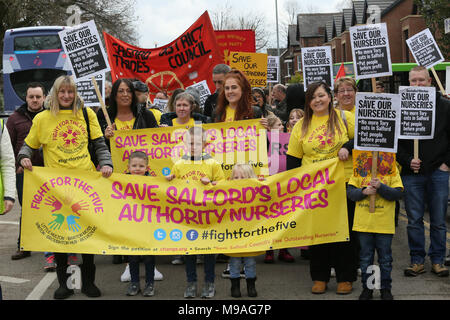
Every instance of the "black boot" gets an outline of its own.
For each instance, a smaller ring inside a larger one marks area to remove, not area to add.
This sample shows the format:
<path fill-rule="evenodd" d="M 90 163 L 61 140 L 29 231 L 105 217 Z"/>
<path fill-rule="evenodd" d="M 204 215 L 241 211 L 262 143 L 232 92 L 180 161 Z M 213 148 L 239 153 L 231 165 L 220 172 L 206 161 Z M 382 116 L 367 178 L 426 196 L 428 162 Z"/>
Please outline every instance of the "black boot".
<path fill-rule="evenodd" d="M 86 265 L 82 264 L 83 265 L 80 265 L 82 280 L 82 286 L 81 290 L 82 292 L 83 293 L 89 297 L 99 297 L 102 295 L 101 294 L 100 290 L 96 287 L 94 283 L 95 279 L 95 274 L 96 268 L 94 264 L 90 264 Z"/>
<path fill-rule="evenodd" d="M 247 289 L 249 298 L 250 297 L 257 297 L 257 293 L 256 291 L 255 284 L 256 278 L 248 278 L 246 279 L 247 285 Z"/>
<path fill-rule="evenodd" d="M 363 288 L 363 290 L 359 297 L 359 300 L 371 300 L 373 297 L 373 290 L 371 290 L 367 288 Z"/>
<path fill-rule="evenodd" d="M 233 278 L 235 279 L 230 279 L 231 283 L 231 296 L 235 298 L 237 298 L 241 297 L 240 286 L 240 278 Z"/>
<path fill-rule="evenodd" d="M 67 270 L 68 266 L 66 265 L 61 266 L 63 267 L 57 266 L 56 270 L 57 276 L 57 278 L 59 283 L 59 287 L 54 293 L 54 299 L 65 299 L 74 294 L 74 290 L 67 287 L 67 281 L 69 277 L 69 274 L 67 274 Z"/>

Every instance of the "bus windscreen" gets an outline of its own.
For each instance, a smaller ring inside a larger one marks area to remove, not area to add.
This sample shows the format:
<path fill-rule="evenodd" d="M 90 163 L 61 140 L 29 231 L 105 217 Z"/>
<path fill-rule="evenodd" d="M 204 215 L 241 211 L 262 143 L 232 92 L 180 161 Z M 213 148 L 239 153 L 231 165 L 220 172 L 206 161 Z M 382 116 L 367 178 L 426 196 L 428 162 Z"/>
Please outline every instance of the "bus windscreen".
<path fill-rule="evenodd" d="M 16 37 L 14 40 L 14 51 L 16 52 L 38 51 L 47 50 L 61 50 L 62 46 L 58 35 L 48 35 L 46 36 L 36 36 Z"/>

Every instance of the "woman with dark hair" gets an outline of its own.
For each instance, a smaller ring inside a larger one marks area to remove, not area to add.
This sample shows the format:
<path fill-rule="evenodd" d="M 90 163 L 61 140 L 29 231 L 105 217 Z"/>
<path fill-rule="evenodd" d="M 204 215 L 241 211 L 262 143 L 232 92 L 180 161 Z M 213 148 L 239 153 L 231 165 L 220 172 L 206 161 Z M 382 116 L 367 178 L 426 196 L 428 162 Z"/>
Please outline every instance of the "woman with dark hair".
<path fill-rule="evenodd" d="M 252 106 L 253 100 L 251 86 L 247 78 L 241 71 L 233 69 L 225 76 L 223 89 L 219 92 L 218 103 L 216 110 L 213 112 L 212 119 L 213 122 L 228 122 L 251 119 L 262 118 L 262 112 L 260 108 L 256 106 Z"/>
<path fill-rule="evenodd" d="M 153 112 L 147 109 L 145 104 L 140 104 L 137 97 L 135 87 L 131 79 L 118 79 L 112 86 L 110 97 L 110 105 L 107 111 L 112 125 L 108 125 L 107 121 L 103 112 L 98 112 L 97 115 L 101 130 L 106 138 L 106 142 L 109 148 L 110 147 L 110 143 L 109 139 L 114 138 L 114 130 L 129 130 L 134 129 L 157 128 L 158 124 Z M 115 255 L 113 258 L 113 263 L 118 264 L 122 263 L 123 259 L 121 255 Z M 129 272 L 128 265 L 121 279 L 128 279 Z M 155 274 L 161 277 L 159 273 L 155 268 Z"/>
<path fill-rule="evenodd" d="M 289 115 L 293 108 L 294 109 L 300 109 L 304 110 L 305 102 L 305 93 L 303 84 L 292 84 L 287 87 L 286 92 L 286 96 L 287 114 Z"/>
<path fill-rule="evenodd" d="M 135 89 L 131 80 L 127 79 L 118 79 L 113 85 L 110 97 L 110 106 L 108 109 L 108 114 L 111 122 L 111 126 L 108 126 L 106 119 L 102 111 L 98 113 L 98 119 L 101 128 L 104 133 L 108 144 L 108 140 L 114 136 L 114 130 L 127 130 L 134 129 L 155 128 L 159 126 L 152 112 L 146 109 L 144 105 L 139 104 L 135 93 Z"/>
<path fill-rule="evenodd" d="M 270 113 L 274 113 L 272 109 L 267 102 L 267 99 L 264 90 L 260 88 L 253 88 L 252 91 L 254 101 L 254 105 L 260 108 L 262 112 L 264 117 L 267 117 Z"/>
<path fill-rule="evenodd" d="M 185 126 L 186 128 L 193 127 L 195 123 L 201 122 L 202 123 L 208 123 L 208 118 L 202 114 L 194 112 L 196 104 L 195 98 L 191 94 L 187 92 L 182 92 L 176 96 L 174 101 L 175 107 L 175 112 L 167 113 L 162 115 L 160 123 L 160 127 L 175 126 Z"/>
<path fill-rule="evenodd" d="M 287 154 L 287 169 L 289 170 L 297 167 L 304 166 L 328 159 L 337 158 L 341 161 L 352 161 L 349 152 L 352 148 L 354 133 L 354 117 L 347 111 L 340 112 L 333 107 L 333 101 L 331 89 L 323 82 L 318 82 L 310 84 L 306 93 L 306 101 L 304 113 L 304 117 L 295 125 L 290 138 Z M 310 272 L 313 282 L 312 293 L 317 294 L 325 293 L 330 276 L 331 268 L 334 264 L 338 285 L 337 294 L 349 294 L 352 290 L 352 282 L 356 281 L 357 269 L 355 254 L 356 239 L 349 237 L 351 241 L 310 246 Z M 349 178 L 352 173 L 345 170 L 345 176 Z M 345 122 L 342 115 L 344 113 L 347 120 Z M 352 223 L 349 222 L 350 234 Z M 347 217 L 351 218 L 347 211 Z"/>

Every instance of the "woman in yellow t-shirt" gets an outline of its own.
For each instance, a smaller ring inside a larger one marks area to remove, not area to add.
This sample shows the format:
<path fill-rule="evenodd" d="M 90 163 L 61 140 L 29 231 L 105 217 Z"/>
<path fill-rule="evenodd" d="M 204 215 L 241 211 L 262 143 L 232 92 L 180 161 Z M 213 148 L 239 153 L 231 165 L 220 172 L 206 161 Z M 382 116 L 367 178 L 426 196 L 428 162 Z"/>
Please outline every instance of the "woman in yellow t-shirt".
<path fill-rule="evenodd" d="M 163 127 L 173 126 L 176 127 L 184 127 L 187 129 L 194 126 L 195 123 L 208 123 L 208 118 L 201 114 L 194 112 L 194 108 L 196 107 L 196 102 L 194 97 L 190 93 L 186 92 L 182 92 L 176 96 L 174 102 L 175 108 L 175 112 L 167 113 L 162 115 L 160 122 L 160 126 Z"/>
<path fill-rule="evenodd" d="M 213 122 L 228 122 L 251 119 L 262 118 L 262 112 L 260 108 L 256 106 L 252 106 L 253 100 L 251 86 L 247 78 L 241 71 L 233 69 L 224 77 L 224 85 L 219 94 L 217 106 L 216 110 L 213 112 L 212 117 Z"/>
<path fill-rule="evenodd" d="M 301 166 L 310 165 L 327 159 L 338 158 L 342 161 L 349 161 L 349 149 L 352 149 L 354 130 L 354 119 L 348 111 L 339 112 L 333 107 L 331 90 L 324 82 L 317 82 L 309 85 L 306 94 L 304 117 L 295 125 L 290 138 L 287 155 L 287 170 Z M 334 243 L 310 246 L 310 271 L 313 282 L 312 293 L 319 294 L 325 292 L 327 283 L 330 278 L 331 267 L 335 266 L 338 285 L 337 294 L 349 294 L 352 290 L 352 282 L 356 281 L 356 271 L 357 257 L 354 242 Z M 342 114 L 346 117 L 347 124 L 344 123 Z M 345 175 L 350 176 L 350 172 Z"/>
<path fill-rule="evenodd" d="M 95 171 L 88 148 L 89 138 L 93 143 L 102 176 L 108 178 L 112 173 L 113 167 L 110 155 L 94 111 L 87 109 L 87 113 L 91 135 L 88 138 L 87 124 L 83 114 L 84 103 L 78 94 L 76 84 L 71 76 L 61 76 L 55 80 L 47 105 L 49 109 L 43 111 L 34 118 L 32 126 L 23 146 L 18 155 L 18 160 L 22 167 L 31 171 L 33 167 L 31 160 L 32 151 L 43 147 L 44 164 L 46 167 L 76 169 Z M 82 292 L 90 297 L 99 297 L 101 293 L 94 283 L 95 273 L 94 255 L 82 254 L 83 263 L 80 267 L 82 278 Z M 67 286 L 68 272 L 67 253 L 55 253 L 57 278 L 60 286 L 54 293 L 54 299 L 66 299 L 75 292 Z M 55 209 L 64 209 L 54 214 L 62 227 L 66 221 L 69 229 L 73 227 L 76 216 L 70 215 L 66 217 L 62 214 L 66 206 L 58 200 L 59 206 L 54 205 Z M 71 206 L 73 213 L 79 214 L 74 209 L 75 203 Z"/>
<path fill-rule="evenodd" d="M 110 106 L 108 109 L 108 114 L 111 122 L 111 126 L 108 125 L 103 112 L 98 112 L 97 117 L 109 145 L 109 141 L 114 135 L 114 130 L 127 130 L 151 128 L 157 128 L 158 124 L 152 112 L 146 108 L 145 104 L 139 104 L 132 81 L 128 79 L 119 79 L 113 83 L 110 99 Z"/>

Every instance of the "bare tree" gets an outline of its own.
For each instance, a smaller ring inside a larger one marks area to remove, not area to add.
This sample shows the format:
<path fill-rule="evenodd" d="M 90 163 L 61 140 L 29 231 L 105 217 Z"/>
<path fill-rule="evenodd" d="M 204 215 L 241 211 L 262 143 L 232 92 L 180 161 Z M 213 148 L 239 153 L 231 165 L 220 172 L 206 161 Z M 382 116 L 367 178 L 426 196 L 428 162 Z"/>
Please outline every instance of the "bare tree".
<path fill-rule="evenodd" d="M 280 26 L 280 33 L 281 39 L 283 39 L 287 42 L 289 31 L 289 25 L 297 25 L 297 18 L 298 14 L 303 13 L 313 13 L 319 11 L 315 5 L 311 2 L 305 3 L 304 1 L 294 0 L 288 0 L 284 2 L 283 10 L 281 10 L 279 22 Z"/>
<path fill-rule="evenodd" d="M 259 51 L 268 46 L 269 38 L 267 30 L 267 24 L 265 15 L 254 11 L 248 12 L 241 12 L 237 13 L 228 1 L 211 12 L 211 18 L 213 26 L 215 30 L 227 30 L 250 29 L 255 31 L 256 50 Z"/>
<path fill-rule="evenodd" d="M 34 26 L 57 25 L 64 26 L 70 14 L 66 13 L 68 7 L 75 5 L 79 7 L 82 11 L 81 22 L 85 22 L 94 19 L 100 32 L 103 30 L 127 42 L 132 43 L 137 45 L 137 34 L 135 22 L 137 20 L 135 16 L 135 0 L 123 0 L 119 2 L 115 0 L 23 0 L 19 1 L 11 0 L 0 0 L 0 39 L 2 43 L 6 29 Z"/>

